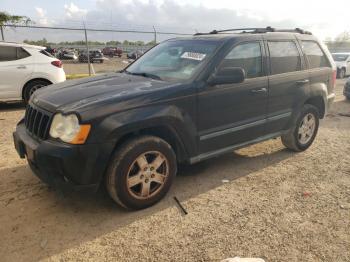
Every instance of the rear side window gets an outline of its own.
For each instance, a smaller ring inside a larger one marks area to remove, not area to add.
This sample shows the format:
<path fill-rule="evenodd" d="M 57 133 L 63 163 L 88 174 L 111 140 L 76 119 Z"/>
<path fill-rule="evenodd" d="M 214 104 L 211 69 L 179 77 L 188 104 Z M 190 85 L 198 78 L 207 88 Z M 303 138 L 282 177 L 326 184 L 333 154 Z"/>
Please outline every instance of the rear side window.
<path fill-rule="evenodd" d="M 22 59 L 30 56 L 30 54 L 22 48 L 20 47 L 4 46 L 0 46 L 0 61 L 12 61 Z"/>
<path fill-rule="evenodd" d="M 6 46 L 0 46 L 0 61 L 10 61 L 17 60 L 17 49 L 16 47 Z"/>
<path fill-rule="evenodd" d="M 329 67 L 330 67 L 330 64 L 327 58 L 320 47 L 316 42 L 310 41 L 302 41 L 302 47 L 303 51 L 307 57 L 308 59 L 310 68 Z"/>
<path fill-rule="evenodd" d="M 270 54 L 271 74 L 278 74 L 297 71 L 301 71 L 301 60 L 296 44 L 292 41 L 269 41 L 268 44 Z"/>
<path fill-rule="evenodd" d="M 240 44 L 233 48 L 229 53 L 224 59 L 219 67 L 240 67 L 244 69 L 246 73 L 246 78 L 252 78 L 259 77 L 263 75 L 262 64 L 262 57 L 260 43 L 258 42 L 251 42 L 247 43 Z"/>

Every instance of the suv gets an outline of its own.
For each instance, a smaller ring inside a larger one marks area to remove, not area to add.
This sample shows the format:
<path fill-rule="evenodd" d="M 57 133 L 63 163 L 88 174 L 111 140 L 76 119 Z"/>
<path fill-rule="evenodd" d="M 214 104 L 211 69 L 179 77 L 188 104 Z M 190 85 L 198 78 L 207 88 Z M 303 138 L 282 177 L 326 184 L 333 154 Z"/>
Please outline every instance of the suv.
<path fill-rule="evenodd" d="M 10 101 L 23 100 L 27 103 L 32 93 L 41 87 L 65 81 L 66 77 L 61 61 L 45 51 L 45 47 L 6 42 L 0 42 L 0 101 Z"/>
<path fill-rule="evenodd" d="M 294 151 L 305 151 L 313 142 L 317 133 L 320 118 L 324 117 L 329 106 L 335 96 L 333 91 L 336 79 L 336 69 L 330 53 L 314 36 L 299 29 L 286 32 L 279 32 L 269 27 L 265 29 L 246 30 L 234 33 L 215 31 L 208 34 L 198 34 L 192 37 L 171 39 L 156 46 L 122 71 L 51 86 L 47 89 L 36 92 L 30 101 L 23 119 L 18 123 L 14 136 L 15 146 L 21 158 L 26 157 L 33 172 L 47 183 L 59 187 L 66 186 L 78 189 L 96 189 L 104 183 L 111 197 L 122 206 L 132 209 L 141 209 L 154 204 L 166 194 L 175 178 L 178 163 L 195 163 L 240 148 L 272 138 L 281 137 L 284 145 Z"/>
<path fill-rule="evenodd" d="M 99 50 L 90 50 L 89 53 L 89 60 L 88 58 L 87 51 L 83 51 L 79 56 L 79 62 L 86 62 L 90 61 L 92 63 L 96 62 L 103 63 L 105 59 L 102 52 Z"/>
<path fill-rule="evenodd" d="M 350 53 L 332 53 L 332 55 L 337 67 L 337 73 L 338 77 L 342 79 L 343 78 L 350 74 Z"/>

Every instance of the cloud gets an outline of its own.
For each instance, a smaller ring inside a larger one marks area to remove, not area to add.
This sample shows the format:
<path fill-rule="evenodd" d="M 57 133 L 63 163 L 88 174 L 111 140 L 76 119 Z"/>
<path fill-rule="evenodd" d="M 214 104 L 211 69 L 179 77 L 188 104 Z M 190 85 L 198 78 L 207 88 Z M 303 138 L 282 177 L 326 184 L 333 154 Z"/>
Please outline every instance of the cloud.
<path fill-rule="evenodd" d="M 82 18 L 86 15 L 87 11 L 86 9 L 82 9 L 78 7 L 78 6 L 71 2 L 69 5 L 67 4 L 64 5 L 65 14 L 67 18 Z"/>
<path fill-rule="evenodd" d="M 49 23 L 48 19 L 46 15 L 47 11 L 40 7 L 35 7 L 36 13 L 38 17 L 38 19 L 37 23 L 40 25 L 46 26 L 50 24 Z"/>
<path fill-rule="evenodd" d="M 138 30 L 153 32 L 153 25 L 158 32 L 168 32 L 185 33 L 206 32 L 216 29 L 221 29 L 247 27 L 263 27 L 270 26 L 278 28 L 294 28 L 299 27 L 313 32 L 322 38 L 329 36 L 334 37 L 346 28 L 346 22 L 342 21 L 342 26 L 334 19 L 321 15 L 325 13 L 324 9 L 313 10 L 308 3 L 306 10 L 295 9 L 287 10 L 283 3 L 275 4 L 270 8 L 266 8 L 267 3 L 256 0 L 247 0 L 239 2 L 227 0 L 114 0 L 94 0 L 95 4 L 87 10 L 73 2 L 62 6 L 63 15 L 59 18 L 53 18 L 47 15 L 46 10 L 36 6 L 36 11 L 39 23 L 65 27 L 83 27 L 83 20 L 88 28 L 105 29 Z M 153 39 L 153 34 L 109 33 L 89 32 L 89 38 L 99 41 L 118 40 L 138 40 L 149 41 Z M 45 37 L 54 41 L 68 41 L 81 39 L 83 34 L 73 34 L 69 31 L 53 31 L 47 30 Z M 158 42 L 174 36 L 172 35 L 162 35 L 158 34 Z M 297 3 L 306 0 L 293 0 Z M 36 37 L 30 34 L 30 38 Z"/>

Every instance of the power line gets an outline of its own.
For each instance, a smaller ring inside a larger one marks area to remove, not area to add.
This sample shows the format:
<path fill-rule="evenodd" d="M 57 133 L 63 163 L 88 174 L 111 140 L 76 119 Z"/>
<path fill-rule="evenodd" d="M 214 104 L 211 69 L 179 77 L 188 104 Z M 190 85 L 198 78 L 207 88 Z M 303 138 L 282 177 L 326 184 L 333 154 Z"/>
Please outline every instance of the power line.
<path fill-rule="evenodd" d="M 86 28 L 87 29 L 81 28 L 60 27 L 39 26 L 29 25 L 17 25 L 7 24 L 3 26 L 5 27 L 22 28 L 43 29 L 63 30 L 78 31 L 84 31 L 84 30 L 92 32 L 110 32 L 131 33 L 151 34 L 155 34 L 155 31 L 130 30 L 112 29 L 106 29 Z M 165 35 L 176 35 L 180 36 L 187 35 L 192 35 L 194 34 L 186 33 L 166 32 L 161 31 L 157 31 L 156 30 L 156 34 Z"/>

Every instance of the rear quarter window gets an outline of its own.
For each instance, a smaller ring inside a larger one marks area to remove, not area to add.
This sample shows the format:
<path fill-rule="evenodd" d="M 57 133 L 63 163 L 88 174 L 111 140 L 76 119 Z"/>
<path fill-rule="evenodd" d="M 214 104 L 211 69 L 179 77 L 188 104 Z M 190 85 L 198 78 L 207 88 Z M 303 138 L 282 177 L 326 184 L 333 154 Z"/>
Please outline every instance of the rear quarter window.
<path fill-rule="evenodd" d="M 30 56 L 30 55 L 27 51 L 20 47 L 18 47 L 17 50 L 17 57 L 18 59 L 22 59 Z"/>
<path fill-rule="evenodd" d="M 271 75 L 297 71 L 301 71 L 301 58 L 295 42 L 291 41 L 268 41 L 268 46 L 270 54 Z"/>
<path fill-rule="evenodd" d="M 309 63 L 309 67 L 312 68 L 327 67 L 331 67 L 330 63 L 326 56 L 319 45 L 316 42 L 312 41 L 302 41 L 302 47 L 303 51 L 307 57 Z"/>

